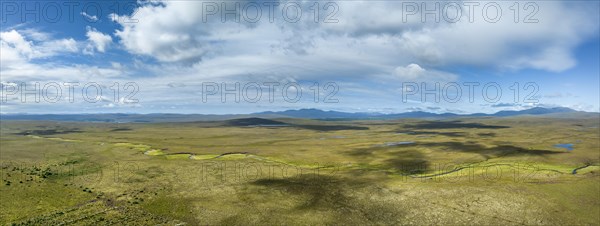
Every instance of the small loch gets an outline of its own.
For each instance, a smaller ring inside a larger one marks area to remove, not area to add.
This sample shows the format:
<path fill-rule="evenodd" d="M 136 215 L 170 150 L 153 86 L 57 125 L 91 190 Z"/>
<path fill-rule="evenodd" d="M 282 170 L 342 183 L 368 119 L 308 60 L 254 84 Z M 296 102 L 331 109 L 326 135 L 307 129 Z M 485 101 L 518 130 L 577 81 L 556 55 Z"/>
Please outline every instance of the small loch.
<path fill-rule="evenodd" d="M 572 151 L 573 149 L 573 147 L 574 145 L 570 143 L 558 143 L 560 144 L 555 144 L 554 147 L 559 148 L 563 148 L 567 150 L 568 151 Z"/>

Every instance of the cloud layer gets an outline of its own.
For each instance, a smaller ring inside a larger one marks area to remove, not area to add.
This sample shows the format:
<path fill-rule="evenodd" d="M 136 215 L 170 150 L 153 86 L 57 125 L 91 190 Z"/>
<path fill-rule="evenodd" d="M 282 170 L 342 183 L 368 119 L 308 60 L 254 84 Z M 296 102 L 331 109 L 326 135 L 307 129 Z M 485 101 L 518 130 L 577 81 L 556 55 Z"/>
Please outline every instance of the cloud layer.
<path fill-rule="evenodd" d="M 461 80 L 461 75 L 455 68 L 484 68 L 497 71 L 537 70 L 550 73 L 562 72 L 577 66 L 578 62 L 574 51 L 582 43 L 598 35 L 598 21 L 589 18 L 597 18 L 598 10 L 593 3 L 572 4 L 558 1 L 535 2 L 533 6 L 521 2 L 513 11 L 515 2 L 501 2 L 491 6 L 489 2 L 415 2 L 378 1 L 286 2 L 240 1 L 147 1 L 140 4 L 132 15 L 111 15 L 109 23 L 117 23 L 117 30 L 100 30 L 94 27 L 85 27 L 85 39 L 55 38 L 51 34 L 32 29 L 14 29 L 1 31 L 1 56 L 3 81 L 55 80 L 84 81 L 91 79 L 106 81 L 135 81 L 153 89 L 148 93 L 155 102 L 186 99 L 183 95 L 197 92 L 198 84 L 204 81 L 280 82 L 336 81 L 355 93 L 349 95 L 351 105 L 374 97 L 393 106 L 401 82 L 451 82 Z M 64 63 L 53 58 L 70 54 L 92 57 L 113 52 L 123 51 L 132 63 L 106 62 L 102 64 Z M 82 16 L 94 22 L 102 20 L 96 16 L 81 12 Z M 439 10 L 437 15 L 422 13 L 424 8 Z M 193 84 L 179 87 L 176 94 L 170 84 Z M 231 14 L 221 14 L 224 9 L 237 9 Z M 295 20 L 298 10 L 302 12 L 300 20 Z"/>

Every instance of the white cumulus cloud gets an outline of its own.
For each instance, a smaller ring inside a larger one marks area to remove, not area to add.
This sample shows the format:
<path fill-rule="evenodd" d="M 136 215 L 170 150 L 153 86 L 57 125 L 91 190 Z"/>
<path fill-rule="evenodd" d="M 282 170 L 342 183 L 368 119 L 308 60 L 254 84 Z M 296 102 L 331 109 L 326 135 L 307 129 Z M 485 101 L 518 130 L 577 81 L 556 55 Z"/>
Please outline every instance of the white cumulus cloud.
<path fill-rule="evenodd" d="M 89 42 L 84 51 L 84 53 L 89 54 L 93 54 L 94 50 L 103 53 L 105 52 L 107 47 L 112 43 L 112 38 L 111 36 L 98 31 L 94 28 L 90 27 L 87 27 L 87 30 L 86 35 L 88 39 L 88 43 Z"/>

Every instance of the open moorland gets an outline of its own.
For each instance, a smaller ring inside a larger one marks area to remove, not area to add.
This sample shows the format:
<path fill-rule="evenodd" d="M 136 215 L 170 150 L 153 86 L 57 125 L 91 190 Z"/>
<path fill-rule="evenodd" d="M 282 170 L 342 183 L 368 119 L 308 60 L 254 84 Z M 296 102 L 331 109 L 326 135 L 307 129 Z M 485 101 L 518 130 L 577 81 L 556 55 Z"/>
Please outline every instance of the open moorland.
<path fill-rule="evenodd" d="M 597 117 L 562 117 L 520 116 L 507 118 L 489 117 L 437 120 L 419 120 L 415 119 L 334 121 L 283 118 L 271 119 L 256 118 L 174 123 L 106 123 L 39 121 L 2 121 L 0 129 L 2 183 L 0 187 L 0 224 L 64 225 L 182 224 L 279 225 L 363 225 L 367 224 L 422 225 L 426 224 L 447 225 L 463 224 L 478 225 L 600 225 L 600 122 Z"/>

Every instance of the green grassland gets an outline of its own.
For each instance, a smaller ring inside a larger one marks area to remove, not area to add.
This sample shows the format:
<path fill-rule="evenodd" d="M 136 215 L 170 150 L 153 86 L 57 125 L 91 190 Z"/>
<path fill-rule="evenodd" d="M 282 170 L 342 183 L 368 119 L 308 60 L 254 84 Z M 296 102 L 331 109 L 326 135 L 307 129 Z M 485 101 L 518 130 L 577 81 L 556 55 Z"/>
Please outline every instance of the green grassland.
<path fill-rule="evenodd" d="M 325 121 L 298 119 L 240 119 L 224 121 L 177 123 L 101 123 L 22 121 L 1 121 L 0 156 L 2 180 L 0 187 L 0 224 L 66 225 L 157 225 L 197 224 L 256 225 L 361 225 L 370 224 L 419 225 L 430 224 L 457 225 L 600 225 L 600 122 L 597 117 L 585 118 L 523 117 L 505 118 L 474 118 L 454 120 L 393 120 Z M 572 152 L 553 146 L 559 143 L 574 144 Z"/>

